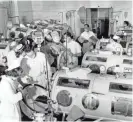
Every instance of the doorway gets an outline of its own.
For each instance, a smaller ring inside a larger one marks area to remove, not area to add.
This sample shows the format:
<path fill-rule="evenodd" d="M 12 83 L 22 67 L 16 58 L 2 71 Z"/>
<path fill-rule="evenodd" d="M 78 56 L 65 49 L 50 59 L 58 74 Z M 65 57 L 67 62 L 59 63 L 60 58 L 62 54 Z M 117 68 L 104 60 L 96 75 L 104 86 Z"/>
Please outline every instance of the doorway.
<path fill-rule="evenodd" d="M 102 36 L 106 38 L 108 38 L 109 28 L 110 11 L 110 9 L 112 8 L 87 8 L 86 12 L 87 16 L 85 17 L 91 17 L 86 19 L 90 21 L 89 22 L 87 21 L 88 24 L 92 26 L 91 27 L 92 31 L 96 34 L 98 38 L 101 38 Z"/>

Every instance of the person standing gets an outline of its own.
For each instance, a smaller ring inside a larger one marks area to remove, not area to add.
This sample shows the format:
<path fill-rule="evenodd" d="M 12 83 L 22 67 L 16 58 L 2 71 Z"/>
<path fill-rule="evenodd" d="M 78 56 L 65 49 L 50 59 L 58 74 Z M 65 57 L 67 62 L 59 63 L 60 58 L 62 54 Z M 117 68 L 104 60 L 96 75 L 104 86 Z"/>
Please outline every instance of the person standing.
<path fill-rule="evenodd" d="M 91 30 L 90 32 L 90 28 L 88 24 L 85 24 L 84 27 L 84 32 L 80 35 L 79 40 L 80 43 L 83 43 L 82 51 L 84 55 L 87 51 L 91 51 L 94 47 L 94 46 L 96 43 L 97 39 L 95 35 Z"/>
<path fill-rule="evenodd" d="M 67 60 L 66 64 L 67 62 L 67 67 L 72 68 L 76 68 L 74 67 L 78 66 L 79 62 L 78 60 L 80 56 L 81 58 L 81 47 L 79 43 L 74 40 L 73 39 L 73 35 L 72 37 L 71 33 L 67 32 L 64 34 L 64 43 L 63 44 L 66 49 L 67 49 L 67 54 L 66 52 L 67 56 L 66 59 L 67 57 L 66 61 Z"/>
<path fill-rule="evenodd" d="M 17 91 L 19 83 L 20 82 L 17 82 L 18 77 L 20 77 L 22 70 L 20 67 L 20 63 L 16 61 L 14 61 L 10 66 L 7 71 L 4 72 L 6 73 L 1 74 L 2 76 L 1 75 L 0 90 L 0 122 L 17 122 L 21 121 L 21 113 L 19 105 L 19 101 L 21 101 L 23 97 L 27 94 L 27 91 L 20 90 L 18 93 Z"/>
<path fill-rule="evenodd" d="M 48 82 L 51 78 L 52 73 L 51 72 L 51 68 L 47 59 L 46 58 L 45 54 L 41 52 L 35 52 L 34 49 L 35 45 L 33 40 L 31 38 L 25 37 L 23 41 L 25 42 L 25 50 L 24 48 L 25 53 L 25 57 L 23 58 L 21 62 L 21 66 L 23 70 L 28 77 L 32 79 L 32 83 L 35 83 L 40 85 L 46 88 L 48 83 Z"/>
<path fill-rule="evenodd" d="M 63 44 L 66 48 L 70 50 L 73 55 L 73 56 L 77 57 L 81 56 L 81 47 L 79 43 L 73 40 L 73 38 L 71 34 L 72 33 L 66 32 L 64 35 L 64 40 L 65 42 Z"/>
<path fill-rule="evenodd" d="M 16 57 L 14 50 L 16 48 L 17 44 L 14 40 L 13 42 L 12 42 L 9 44 L 7 46 L 4 52 L 3 57 L 5 57 L 7 61 L 8 62 L 4 62 L 7 63 L 7 66 L 10 66 L 12 62 L 13 61 L 17 58 Z"/>

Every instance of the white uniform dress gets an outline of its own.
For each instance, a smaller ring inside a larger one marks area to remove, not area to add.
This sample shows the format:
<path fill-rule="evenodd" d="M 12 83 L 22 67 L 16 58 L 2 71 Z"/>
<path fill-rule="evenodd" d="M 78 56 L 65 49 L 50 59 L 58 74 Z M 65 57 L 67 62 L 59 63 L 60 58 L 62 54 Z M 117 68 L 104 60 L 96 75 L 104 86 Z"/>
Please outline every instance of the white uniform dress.
<path fill-rule="evenodd" d="M 47 83 L 47 71 L 48 73 L 48 77 L 50 80 L 51 76 L 51 69 L 49 64 L 47 60 L 46 62 L 46 59 L 45 54 L 41 53 L 42 52 L 38 52 L 37 51 L 36 56 L 35 58 L 31 58 L 27 56 L 26 57 L 22 59 L 21 64 L 22 69 L 28 73 L 25 73 L 29 75 L 28 76 L 32 77 L 34 81 L 38 81 L 37 82 L 33 82 L 36 83 L 42 86 L 46 87 Z"/>
<path fill-rule="evenodd" d="M 38 52 L 37 51 L 36 56 L 35 58 L 29 58 L 27 55 L 26 57 L 22 59 L 21 66 L 27 76 L 29 76 L 33 78 L 33 81 L 29 82 L 26 79 L 26 77 L 22 78 L 22 81 L 25 83 L 38 84 L 44 87 L 45 88 L 46 88 L 48 84 L 47 75 L 48 72 L 48 77 L 49 81 L 51 77 L 52 72 L 51 74 L 51 69 L 49 64 L 47 60 L 46 59 L 45 54 L 41 53 L 42 52 Z M 34 100 L 37 96 L 42 95 L 47 95 L 47 90 L 45 94 L 44 91 L 45 90 L 37 89 L 36 91 L 36 95 L 34 96 Z"/>
<path fill-rule="evenodd" d="M 80 37 L 84 39 L 85 40 L 90 40 L 88 39 L 92 36 L 95 36 L 95 34 L 91 31 L 88 32 L 84 31 L 81 35 Z M 81 43 L 82 43 L 82 42 L 81 41 Z"/>
<path fill-rule="evenodd" d="M 21 115 L 19 106 L 19 102 L 22 98 L 22 94 L 20 92 L 16 93 L 16 87 L 15 83 L 11 78 L 4 76 L 2 76 L 2 79 L 0 83 L 0 122 L 19 122 L 21 119 Z"/>
<path fill-rule="evenodd" d="M 71 41 L 67 43 L 67 49 L 71 49 L 69 50 L 74 54 L 76 54 L 81 53 L 81 45 L 80 47 L 79 43 L 75 42 L 77 41 L 72 40 Z M 63 44 L 66 48 L 66 42 L 65 42 Z"/>
<path fill-rule="evenodd" d="M 67 43 L 67 50 L 68 48 L 71 52 L 71 53 L 75 55 L 76 54 L 80 54 L 81 52 L 81 46 L 78 44 L 80 43 L 78 43 L 73 40 L 71 40 L 71 41 Z M 68 54 L 67 61 L 68 59 L 67 63 L 67 67 L 71 68 L 75 68 L 78 64 L 78 57 L 76 56 L 71 56 L 71 54 L 70 53 L 66 53 Z M 63 45 L 66 47 L 66 41 Z M 64 62 L 65 62 L 65 61 L 64 60 Z"/>
<path fill-rule="evenodd" d="M 80 40 L 79 41 L 84 44 L 83 45 L 82 50 L 84 55 L 87 51 L 90 51 L 93 47 L 92 48 L 92 43 L 89 42 L 90 37 L 94 36 L 95 38 L 95 34 L 91 31 L 87 32 L 86 31 L 82 33 L 80 37 Z M 84 43 L 84 40 L 88 40 L 88 42 Z"/>

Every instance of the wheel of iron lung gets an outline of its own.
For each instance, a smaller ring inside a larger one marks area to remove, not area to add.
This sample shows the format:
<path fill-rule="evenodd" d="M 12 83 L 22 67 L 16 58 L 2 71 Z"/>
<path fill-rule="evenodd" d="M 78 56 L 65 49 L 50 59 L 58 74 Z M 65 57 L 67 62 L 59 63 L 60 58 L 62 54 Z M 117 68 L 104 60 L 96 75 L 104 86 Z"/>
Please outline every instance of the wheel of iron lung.
<path fill-rule="evenodd" d="M 37 84 L 30 84 L 26 85 L 23 89 L 23 90 L 27 90 L 28 92 L 28 94 L 24 97 L 22 101 L 20 101 L 20 106 L 21 110 L 28 118 L 33 119 L 33 114 L 36 113 L 43 113 L 45 114 L 48 107 L 47 102 L 47 96 L 46 89 L 44 87 Z M 44 91 L 44 95 L 43 93 Z"/>
<path fill-rule="evenodd" d="M 100 103 L 99 102 L 98 96 L 93 94 L 87 94 L 83 97 L 82 102 L 82 104 L 85 109 L 95 110 L 98 109 Z"/>

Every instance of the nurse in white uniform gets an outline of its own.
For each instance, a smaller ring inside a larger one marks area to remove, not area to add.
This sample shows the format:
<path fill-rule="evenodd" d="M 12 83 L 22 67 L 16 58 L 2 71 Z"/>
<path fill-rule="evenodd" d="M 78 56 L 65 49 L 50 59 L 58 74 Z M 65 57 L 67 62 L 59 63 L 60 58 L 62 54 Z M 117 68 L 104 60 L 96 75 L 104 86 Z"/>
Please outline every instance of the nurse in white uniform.
<path fill-rule="evenodd" d="M 96 43 L 97 39 L 95 35 L 91 30 L 90 32 L 90 28 L 88 24 L 85 24 L 84 27 L 84 32 L 82 33 L 81 34 L 79 38 L 79 42 L 82 43 L 83 43 L 82 51 L 84 55 L 87 51 L 91 51 L 94 47 L 93 47 Z M 93 39 L 90 39 L 91 38 Z"/>
<path fill-rule="evenodd" d="M 22 70 L 19 69 L 21 68 L 17 68 L 20 66 L 20 63 L 16 61 L 14 61 L 10 67 L 9 66 L 8 70 L 5 75 L 2 76 L 2 79 L 0 83 L 0 122 L 20 122 L 21 120 L 21 114 L 19 106 L 19 101 L 22 100 L 22 96 L 27 94 L 26 93 L 26 91 L 24 94 L 24 91 L 20 92 L 16 92 L 17 89 L 19 84 L 17 81 L 17 79 L 20 75 Z"/>
<path fill-rule="evenodd" d="M 29 83 L 36 83 L 46 88 L 47 86 L 48 80 L 52 79 L 51 78 L 52 73 L 51 70 L 48 60 L 46 58 L 45 54 L 44 54 L 40 52 L 35 52 L 34 49 L 33 43 L 34 43 L 32 39 L 30 38 L 25 38 L 26 47 L 25 50 L 26 56 L 22 59 L 21 64 L 21 66 L 27 76 L 27 77 L 32 79 L 32 82 Z M 23 82 L 27 83 L 30 81 L 27 81 L 23 79 L 22 78 Z"/>
<path fill-rule="evenodd" d="M 65 42 L 63 44 L 66 48 L 70 50 L 73 55 L 73 56 L 77 57 L 81 56 L 81 48 L 80 44 L 72 39 L 72 37 L 71 33 L 68 32 L 64 34 L 64 38 Z"/>

